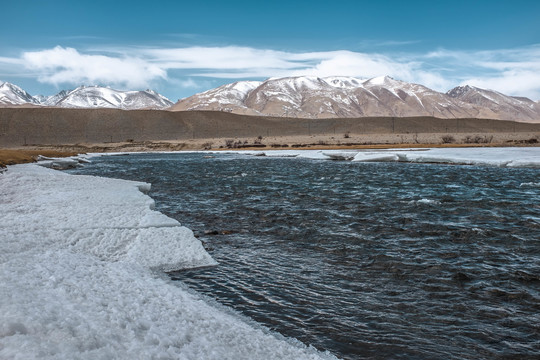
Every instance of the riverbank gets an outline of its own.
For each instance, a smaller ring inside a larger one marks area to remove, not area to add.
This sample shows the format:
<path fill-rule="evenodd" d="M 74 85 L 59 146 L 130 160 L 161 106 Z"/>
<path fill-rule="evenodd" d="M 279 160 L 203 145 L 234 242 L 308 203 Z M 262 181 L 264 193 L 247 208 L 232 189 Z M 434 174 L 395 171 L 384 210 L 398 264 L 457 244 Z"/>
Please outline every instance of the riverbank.
<path fill-rule="evenodd" d="M 8 165 L 11 165 L 36 162 L 39 156 L 52 157 L 64 157 L 73 156 L 78 154 L 78 152 L 61 149 L 56 150 L 52 149 L 42 149 L 36 148 L 34 149 L 0 149 L 0 167 L 4 167 Z"/>
<path fill-rule="evenodd" d="M 175 112 L 152 110 L 129 111 L 108 109 L 6 108 L 0 110 L 0 148 L 15 148 L 29 146 L 54 146 L 61 145 L 113 147 L 123 143 L 127 147 L 138 147 L 156 143 L 174 150 L 217 148 L 250 144 L 254 145 L 277 146 L 331 145 L 416 144 L 481 144 L 529 141 L 540 141 L 540 124 L 486 119 L 443 119 L 432 117 L 384 117 L 312 119 L 251 116 L 211 111 L 189 111 Z"/>
<path fill-rule="evenodd" d="M 206 139 L 188 142 L 162 141 L 128 142 L 93 144 L 41 145 L 18 147 L 10 149 L 0 149 L 0 167 L 10 165 L 35 162 L 39 156 L 52 157 L 68 157 L 83 153 L 124 152 L 182 151 L 189 151 L 208 150 L 212 151 L 227 150 L 284 150 L 288 149 L 299 150 L 347 150 L 425 148 L 456 148 L 479 147 L 523 147 L 540 146 L 536 137 L 528 139 L 485 143 L 481 142 L 475 143 L 380 143 L 362 143 L 353 137 L 350 141 L 341 141 L 334 138 L 308 137 L 275 137 L 273 138 L 239 139 L 235 140 L 221 139 Z"/>
<path fill-rule="evenodd" d="M 12 166 L 0 178 L 0 211 L 2 218 L 0 225 L 0 282 L 3 288 L 0 298 L 0 358 L 81 358 L 85 359 L 102 358 L 129 359 L 137 358 L 204 359 L 335 359 L 335 357 L 272 332 L 220 306 L 211 304 L 199 295 L 169 281 L 163 272 L 216 264 L 190 230 L 182 226 L 175 220 L 153 210 L 154 200 L 142 193 L 151 187 L 146 183 L 89 176 L 74 176 L 32 164 Z"/>

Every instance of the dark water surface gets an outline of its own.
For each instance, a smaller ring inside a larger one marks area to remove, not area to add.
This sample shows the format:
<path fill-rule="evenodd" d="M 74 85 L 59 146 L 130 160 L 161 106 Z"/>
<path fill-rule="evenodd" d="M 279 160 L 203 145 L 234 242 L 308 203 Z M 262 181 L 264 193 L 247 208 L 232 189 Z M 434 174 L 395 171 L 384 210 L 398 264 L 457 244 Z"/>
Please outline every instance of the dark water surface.
<path fill-rule="evenodd" d="M 212 256 L 221 264 L 217 267 L 171 274 L 194 289 L 216 299 L 276 331 L 347 359 L 510 359 L 540 358 L 540 170 L 530 169 L 391 163 L 361 163 L 251 157 L 242 155 L 220 154 L 208 159 L 208 154 L 141 154 L 98 158 L 86 167 L 71 172 L 150 182 L 156 209 L 178 220 L 198 234 Z M 204 234 L 213 231 L 219 235 Z"/>

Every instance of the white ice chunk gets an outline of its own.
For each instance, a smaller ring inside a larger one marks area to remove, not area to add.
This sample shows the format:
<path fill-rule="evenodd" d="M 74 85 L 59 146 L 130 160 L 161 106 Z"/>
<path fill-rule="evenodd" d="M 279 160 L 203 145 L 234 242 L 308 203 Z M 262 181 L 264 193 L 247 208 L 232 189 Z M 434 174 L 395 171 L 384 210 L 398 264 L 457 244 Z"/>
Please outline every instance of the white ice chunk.
<path fill-rule="evenodd" d="M 337 150 L 272 150 L 263 152 L 268 157 L 289 157 L 325 160 L 340 159 L 345 160 L 382 162 L 393 161 L 427 163 L 479 165 L 506 167 L 527 167 L 540 168 L 540 147 L 505 147 L 501 148 L 491 147 L 476 147 L 472 148 L 434 148 L 412 149 L 366 150 L 349 151 Z M 255 154 L 239 151 L 233 151 L 238 153 Z"/>
<path fill-rule="evenodd" d="M 233 312 L 217 305 L 211 305 L 193 292 L 187 290 L 179 283 L 173 284 L 151 269 L 169 270 L 216 264 L 189 229 L 180 226 L 178 222 L 150 209 L 154 201 L 138 189 L 149 189 L 149 184 L 87 176 L 74 176 L 29 164 L 10 167 L 0 175 L 0 340 L 0 359 L 154 359 L 329 359 L 334 357 L 280 336 L 245 320 Z"/>
<path fill-rule="evenodd" d="M 523 167 L 540 167 L 540 148 L 536 147 L 510 148 L 445 148 L 429 149 L 425 151 L 406 151 L 402 153 L 407 161 L 416 162 L 461 164 L 499 166 L 502 167 L 506 166 Z"/>
<path fill-rule="evenodd" d="M 396 153 L 383 152 L 358 152 L 352 161 L 369 162 L 385 162 L 398 161 L 399 157 Z"/>
<path fill-rule="evenodd" d="M 358 152 L 359 151 L 324 151 L 322 154 L 328 157 L 333 160 L 350 160 L 354 159 Z"/>
<path fill-rule="evenodd" d="M 436 205 L 441 204 L 440 201 L 431 199 L 422 198 L 422 199 L 417 200 L 413 200 L 408 203 L 410 204 L 419 204 Z"/>

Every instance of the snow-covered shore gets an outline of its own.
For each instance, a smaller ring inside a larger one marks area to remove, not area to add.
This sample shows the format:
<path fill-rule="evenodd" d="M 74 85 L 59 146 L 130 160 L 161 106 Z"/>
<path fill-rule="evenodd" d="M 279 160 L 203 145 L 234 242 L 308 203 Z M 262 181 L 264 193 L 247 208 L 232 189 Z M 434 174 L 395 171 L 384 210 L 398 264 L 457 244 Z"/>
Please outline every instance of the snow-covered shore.
<path fill-rule="evenodd" d="M 485 148 L 438 148 L 366 150 L 279 150 L 236 152 L 241 153 L 246 153 L 257 156 L 297 158 L 304 158 L 318 160 L 345 160 L 359 162 L 398 162 L 476 165 L 503 167 L 525 167 L 540 168 L 540 147 L 487 147 Z"/>
<path fill-rule="evenodd" d="M 153 210 L 153 200 L 141 192 L 149 190 L 149 184 L 86 176 L 74 176 L 30 164 L 9 167 L 0 177 L 0 331 L 0 359 L 48 358 L 53 359 L 153 359 L 305 359 L 334 358 L 329 354 L 321 353 L 294 340 L 284 338 L 246 321 L 233 313 L 208 303 L 193 293 L 173 284 L 162 275 L 162 271 L 216 264 L 189 229 L 183 227 L 175 220 Z"/>

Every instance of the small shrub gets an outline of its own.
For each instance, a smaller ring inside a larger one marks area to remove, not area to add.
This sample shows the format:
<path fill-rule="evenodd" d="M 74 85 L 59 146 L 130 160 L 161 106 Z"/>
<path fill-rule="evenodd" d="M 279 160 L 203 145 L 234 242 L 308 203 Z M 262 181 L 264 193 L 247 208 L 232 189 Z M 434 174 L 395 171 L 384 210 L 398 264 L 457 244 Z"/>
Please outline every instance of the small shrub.
<path fill-rule="evenodd" d="M 478 136 L 466 136 L 464 140 L 464 143 L 471 144 L 484 144 L 491 143 L 493 139 L 493 136 L 480 136 L 476 135 Z"/>
<path fill-rule="evenodd" d="M 453 143 L 455 142 L 455 138 L 453 136 L 449 135 L 445 135 L 444 137 L 443 135 L 441 139 L 443 144 Z"/>
<path fill-rule="evenodd" d="M 350 138 L 350 132 L 346 132 L 344 135 L 344 138 L 347 138 L 345 139 Z"/>

